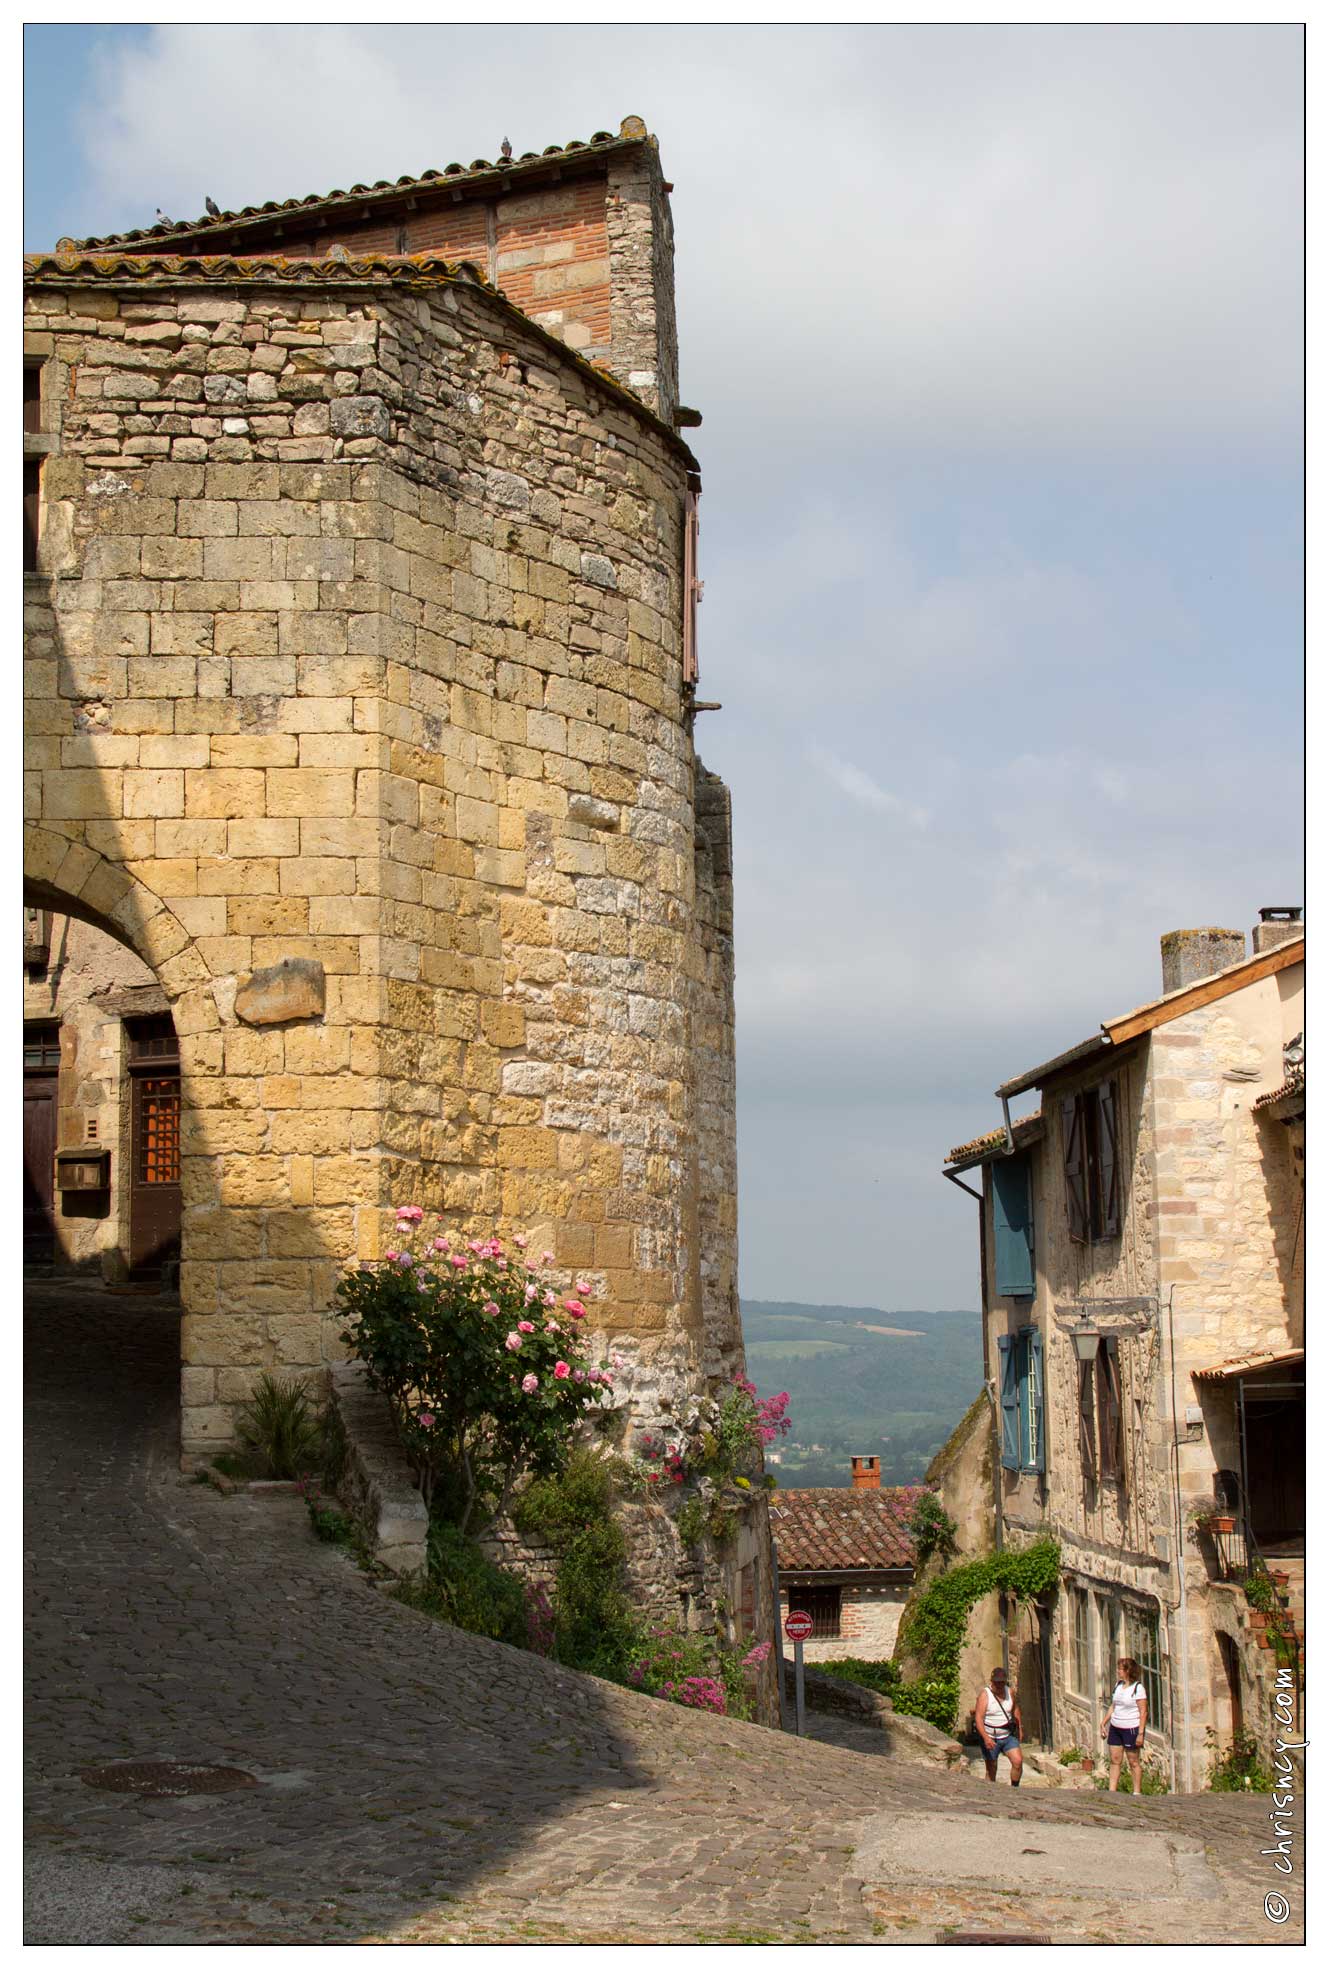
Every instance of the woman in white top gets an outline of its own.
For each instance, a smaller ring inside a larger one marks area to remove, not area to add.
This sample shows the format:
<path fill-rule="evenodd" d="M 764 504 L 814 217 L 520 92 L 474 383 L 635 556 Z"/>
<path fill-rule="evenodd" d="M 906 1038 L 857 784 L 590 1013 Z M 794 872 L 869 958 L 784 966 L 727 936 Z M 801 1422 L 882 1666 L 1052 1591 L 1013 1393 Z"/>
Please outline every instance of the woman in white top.
<path fill-rule="evenodd" d="M 1022 1771 L 1022 1753 L 1020 1747 L 1021 1719 L 1018 1701 L 1008 1688 L 1005 1670 L 999 1665 L 992 1670 L 989 1683 L 978 1692 L 974 1708 L 974 1720 L 981 1741 L 988 1781 L 996 1782 L 998 1760 L 1003 1753 L 1009 1760 L 1012 1787 L 1019 1785 Z"/>
<path fill-rule="evenodd" d="M 1109 1790 L 1118 1790 L 1123 1755 L 1127 1758 L 1135 1794 L 1139 1795 L 1141 1787 L 1141 1750 L 1144 1740 L 1147 1716 L 1147 1693 L 1140 1677 L 1140 1666 L 1133 1658 L 1125 1657 L 1118 1662 L 1119 1679 L 1113 1690 L 1108 1710 L 1103 1719 L 1100 1733 L 1107 1741 L 1110 1759 Z"/>

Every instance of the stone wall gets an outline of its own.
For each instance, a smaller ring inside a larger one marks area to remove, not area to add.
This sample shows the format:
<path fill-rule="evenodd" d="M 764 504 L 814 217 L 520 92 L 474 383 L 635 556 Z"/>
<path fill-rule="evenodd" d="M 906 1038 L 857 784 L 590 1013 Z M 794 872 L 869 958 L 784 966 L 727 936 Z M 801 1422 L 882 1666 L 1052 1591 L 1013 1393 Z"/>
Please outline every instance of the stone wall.
<path fill-rule="evenodd" d="M 681 538 L 690 456 L 669 430 L 485 290 L 414 268 L 356 280 L 331 267 L 218 281 L 197 274 L 82 280 L 48 261 L 29 287 L 30 355 L 45 363 L 42 572 L 28 579 L 28 880 L 32 897 L 101 924 L 144 959 L 170 998 L 181 1043 L 185 1106 L 183 1436 L 187 1454 L 222 1443 L 258 1369 L 320 1370 L 341 1351 L 326 1310 L 339 1264 L 378 1253 L 391 1207 L 410 1197 L 457 1225 L 527 1229 L 591 1282 L 603 1337 L 633 1350 L 641 1419 L 655 1421 L 659 1387 L 736 1361 L 727 872 L 715 865 L 722 794 L 703 780 L 704 828 L 681 670 Z M 236 991 L 253 970 L 300 958 L 324 970 L 325 1007 L 307 1018 L 249 1025 L 236 1015 Z M 702 1225 L 717 1231 L 703 1287 Z"/>

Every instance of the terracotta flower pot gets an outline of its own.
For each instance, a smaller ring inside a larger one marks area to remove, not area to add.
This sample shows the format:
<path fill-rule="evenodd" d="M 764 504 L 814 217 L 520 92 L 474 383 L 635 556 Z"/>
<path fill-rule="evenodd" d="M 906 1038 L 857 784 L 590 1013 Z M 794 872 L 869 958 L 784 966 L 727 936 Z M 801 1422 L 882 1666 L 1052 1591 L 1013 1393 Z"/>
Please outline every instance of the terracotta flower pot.
<path fill-rule="evenodd" d="M 1212 1534 L 1221 1533 L 1227 1534 L 1235 1531 L 1236 1525 L 1235 1514 L 1223 1513 L 1214 1513 L 1201 1518 L 1198 1522 L 1201 1529 Z"/>

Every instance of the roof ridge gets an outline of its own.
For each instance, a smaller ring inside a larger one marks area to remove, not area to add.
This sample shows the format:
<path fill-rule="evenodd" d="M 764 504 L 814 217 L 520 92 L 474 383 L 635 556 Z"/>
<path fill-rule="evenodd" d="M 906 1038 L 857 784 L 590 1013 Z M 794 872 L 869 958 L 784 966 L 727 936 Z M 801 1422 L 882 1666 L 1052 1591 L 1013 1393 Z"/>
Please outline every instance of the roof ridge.
<path fill-rule="evenodd" d="M 595 132 L 589 140 L 572 140 L 495 162 L 480 157 L 467 166 L 457 162 L 399 178 L 283 200 L 273 200 L 188 221 L 161 221 L 150 227 L 106 235 L 57 241 L 57 250 L 63 246 L 84 250 L 147 240 L 191 237 L 243 225 L 257 227 L 282 215 L 311 212 L 323 206 L 354 201 L 389 199 L 407 191 L 429 188 L 444 181 L 454 185 L 458 179 L 473 181 L 489 176 L 504 178 L 547 166 L 552 159 L 570 158 L 590 152 L 601 154 L 615 147 L 627 147 L 651 140 L 643 120 L 632 116 L 623 119 L 618 136 L 605 130 Z"/>

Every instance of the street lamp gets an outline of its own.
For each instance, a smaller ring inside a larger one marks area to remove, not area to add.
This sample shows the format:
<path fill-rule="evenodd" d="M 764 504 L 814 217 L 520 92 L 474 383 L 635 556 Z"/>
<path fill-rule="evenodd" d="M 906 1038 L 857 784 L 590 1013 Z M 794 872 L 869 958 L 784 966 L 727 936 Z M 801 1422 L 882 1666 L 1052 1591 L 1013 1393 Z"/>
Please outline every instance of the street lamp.
<path fill-rule="evenodd" d="M 1076 1326 L 1070 1330 L 1078 1361 L 1083 1364 L 1093 1363 L 1097 1354 L 1100 1336 L 1088 1315 L 1082 1315 Z"/>

